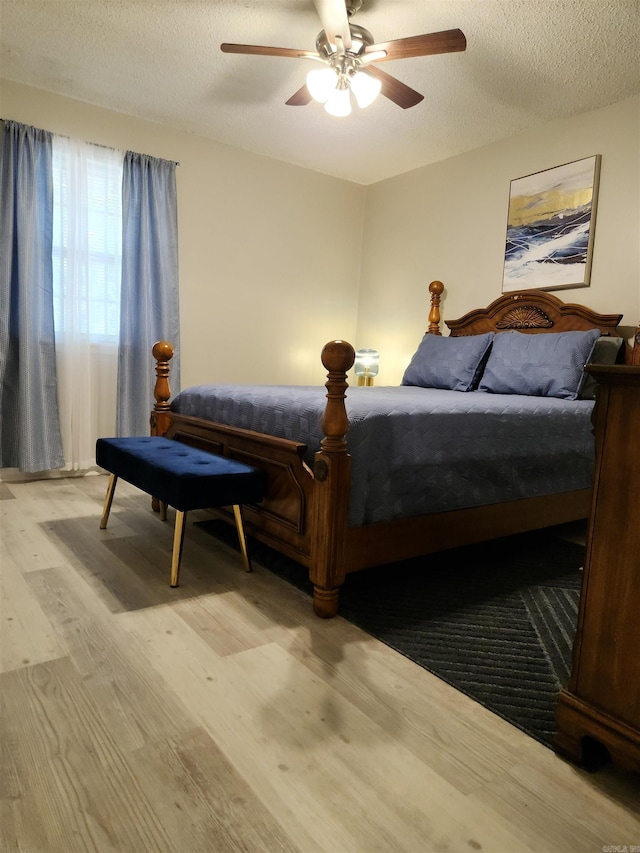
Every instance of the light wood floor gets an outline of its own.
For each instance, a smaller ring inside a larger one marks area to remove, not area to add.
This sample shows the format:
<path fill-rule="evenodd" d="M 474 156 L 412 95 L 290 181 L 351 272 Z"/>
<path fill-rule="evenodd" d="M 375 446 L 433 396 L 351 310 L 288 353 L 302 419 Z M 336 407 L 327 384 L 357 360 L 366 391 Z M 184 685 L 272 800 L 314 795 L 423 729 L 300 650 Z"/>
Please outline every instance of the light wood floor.
<path fill-rule="evenodd" d="M 1 659 L 2 737 L 0 850 L 34 853 L 255 851 L 363 851 L 486 851 L 490 853 L 602 851 L 605 845 L 640 845 L 640 780 L 610 768 L 591 775 L 572 767 L 513 727 L 345 621 L 315 619 L 308 598 L 257 565 L 251 575 L 243 573 L 239 556 L 187 523 L 180 589 L 168 588 L 173 513 L 165 525 L 150 510 L 148 496 L 119 481 L 108 530 L 98 530 L 106 476 L 0 485 L 2 537 Z"/>

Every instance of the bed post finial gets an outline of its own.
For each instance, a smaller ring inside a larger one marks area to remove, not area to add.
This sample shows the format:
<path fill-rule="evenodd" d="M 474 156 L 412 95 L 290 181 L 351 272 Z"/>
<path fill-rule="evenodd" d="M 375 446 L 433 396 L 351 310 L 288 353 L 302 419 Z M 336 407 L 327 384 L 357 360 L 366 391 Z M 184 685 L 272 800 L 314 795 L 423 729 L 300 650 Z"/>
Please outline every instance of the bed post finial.
<path fill-rule="evenodd" d="M 156 380 L 154 388 L 154 394 L 155 402 L 150 421 L 152 435 L 164 435 L 168 429 L 170 405 L 169 400 L 171 396 L 169 381 L 170 368 L 169 363 L 174 354 L 174 347 L 170 342 L 162 340 L 155 343 L 152 350 L 153 357 L 156 361 Z"/>
<path fill-rule="evenodd" d="M 322 449 L 329 452 L 346 452 L 346 446 L 345 436 L 348 428 L 348 419 L 345 406 L 345 392 L 348 386 L 347 377 L 347 371 L 353 366 L 355 359 L 355 349 L 345 341 L 336 340 L 326 344 L 322 351 L 321 357 L 323 365 L 328 371 L 326 387 L 327 391 L 327 403 L 321 425 L 325 436 L 321 443 Z"/>
<path fill-rule="evenodd" d="M 429 325 L 427 333 L 441 336 L 440 323 L 441 319 L 440 312 L 440 306 L 441 296 L 444 290 L 444 285 L 441 281 L 435 280 L 429 284 L 428 288 L 431 295 L 431 305 L 429 315 Z"/>

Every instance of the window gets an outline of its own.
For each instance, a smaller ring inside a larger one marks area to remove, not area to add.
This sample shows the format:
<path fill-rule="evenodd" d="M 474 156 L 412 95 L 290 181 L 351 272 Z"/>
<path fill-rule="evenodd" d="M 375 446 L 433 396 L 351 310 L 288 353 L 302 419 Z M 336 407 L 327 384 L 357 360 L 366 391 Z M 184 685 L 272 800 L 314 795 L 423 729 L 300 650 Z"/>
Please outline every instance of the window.
<path fill-rule="evenodd" d="M 53 285 L 56 338 L 61 342 L 75 337 L 98 343 L 117 345 L 120 319 L 120 289 L 122 262 L 122 152 L 56 136 L 52 147 L 54 199 L 53 234 Z"/>
<path fill-rule="evenodd" d="M 54 202 L 52 259 L 58 407 L 66 469 L 85 470 L 94 464 L 95 440 L 98 435 L 115 435 L 116 423 L 118 352 L 120 333 L 120 298 L 122 267 L 122 199 L 123 153 L 76 140 L 54 136 L 52 142 L 52 165 Z"/>

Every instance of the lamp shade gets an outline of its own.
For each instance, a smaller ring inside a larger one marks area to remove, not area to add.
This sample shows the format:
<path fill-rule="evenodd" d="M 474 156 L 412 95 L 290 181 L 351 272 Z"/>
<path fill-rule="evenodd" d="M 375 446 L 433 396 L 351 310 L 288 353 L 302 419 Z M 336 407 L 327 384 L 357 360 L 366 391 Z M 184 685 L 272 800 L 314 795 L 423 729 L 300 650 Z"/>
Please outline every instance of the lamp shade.
<path fill-rule="evenodd" d="M 340 84 L 333 90 L 325 104 L 325 110 L 331 115 L 338 117 L 343 117 L 351 114 L 351 105 L 349 88 L 347 84 L 340 85 Z"/>
<path fill-rule="evenodd" d="M 379 373 L 379 352 L 374 349 L 358 349 L 355 355 L 355 372 L 356 376 L 361 377 L 373 378 Z"/>
<path fill-rule="evenodd" d="M 358 71 L 350 78 L 350 86 L 359 107 L 363 109 L 370 105 L 376 98 L 381 89 L 381 81 L 366 72 Z"/>
<path fill-rule="evenodd" d="M 308 73 L 306 79 L 306 85 L 313 99 L 320 103 L 325 103 L 335 89 L 338 81 L 338 76 L 332 68 L 326 67 L 325 68 L 313 70 Z"/>

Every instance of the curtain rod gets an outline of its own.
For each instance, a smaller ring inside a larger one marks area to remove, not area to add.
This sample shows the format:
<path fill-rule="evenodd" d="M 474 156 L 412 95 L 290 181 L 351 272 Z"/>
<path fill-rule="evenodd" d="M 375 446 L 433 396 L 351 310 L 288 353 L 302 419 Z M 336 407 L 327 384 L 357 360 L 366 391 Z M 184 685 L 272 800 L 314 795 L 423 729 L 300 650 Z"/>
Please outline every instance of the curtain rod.
<path fill-rule="evenodd" d="M 108 146 L 103 144 L 83 140 L 86 144 L 95 145 L 95 146 L 111 150 L 123 150 L 112 146 Z M 167 158 L 162 158 L 154 157 L 154 155 L 142 154 L 142 156 L 152 157 L 155 159 L 163 159 L 169 162 L 173 162 L 176 167 L 180 167 L 180 161 L 167 160 Z M 62 134 L 57 134 L 51 131 L 44 131 L 56 135 L 63 136 L 68 139 L 72 137 Z M 16 120 L 8 120 L 0 117 L 0 122 L 14 121 Z M 131 152 L 134 153 L 142 153 L 140 152 Z M 23 123 L 21 122 L 15 122 L 18 123 Z"/>

